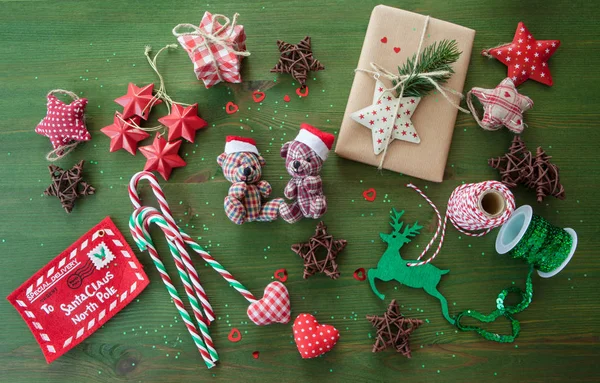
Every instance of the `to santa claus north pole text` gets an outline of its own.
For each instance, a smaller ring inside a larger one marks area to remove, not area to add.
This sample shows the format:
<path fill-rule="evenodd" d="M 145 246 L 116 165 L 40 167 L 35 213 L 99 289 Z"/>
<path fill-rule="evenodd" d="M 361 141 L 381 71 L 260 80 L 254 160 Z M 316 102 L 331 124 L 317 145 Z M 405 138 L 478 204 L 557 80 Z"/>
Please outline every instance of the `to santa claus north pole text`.
<path fill-rule="evenodd" d="M 70 318 L 74 324 L 77 324 L 84 320 L 92 313 L 98 309 L 99 305 L 94 301 L 86 302 L 91 298 L 95 298 L 99 303 L 103 303 L 113 296 L 117 294 L 116 287 L 108 285 L 115 276 L 108 270 L 105 275 L 100 279 L 86 285 L 82 293 L 76 294 L 73 300 L 68 304 L 62 303 L 59 308 L 64 312 L 65 316 L 69 317 L 73 314 L 75 315 Z M 76 314 L 73 313 L 76 310 L 85 305 L 84 311 Z"/>

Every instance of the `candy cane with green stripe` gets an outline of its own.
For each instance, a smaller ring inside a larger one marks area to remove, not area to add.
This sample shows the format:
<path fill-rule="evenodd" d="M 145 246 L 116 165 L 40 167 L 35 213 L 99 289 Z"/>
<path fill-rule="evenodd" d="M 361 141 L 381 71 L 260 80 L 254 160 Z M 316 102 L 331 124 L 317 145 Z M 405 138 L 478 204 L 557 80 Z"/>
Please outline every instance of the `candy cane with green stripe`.
<path fill-rule="evenodd" d="M 184 306 L 180 298 L 176 289 L 173 285 L 164 265 L 161 260 L 148 232 L 148 228 L 151 223 L 161 224 L 161 217 L 154 208 L 147 208 L 142 207 L 134 211 L 130 218 L 129 225 L 132 235 L 137 245 L 142 252 L 147 249 L 179 313 L 208 368 L 214 367 L 215 363 L 218 359 L 218 355 L 215 350 L 210 337 L 207 326 L 203 326 L 204 320 L 199 321 L 200 328 L 203 333 L 201 336 Z M 171 241 L 168 241 L 172 253 L 176 248 Z M 144 213 L 152 213 L 152 209 L 156 213 L 144 219 Z M 208 350 L 204 342 L 205 339 L 210 346 Z M 166 225 L 163 218 L 162 222 Z"/>

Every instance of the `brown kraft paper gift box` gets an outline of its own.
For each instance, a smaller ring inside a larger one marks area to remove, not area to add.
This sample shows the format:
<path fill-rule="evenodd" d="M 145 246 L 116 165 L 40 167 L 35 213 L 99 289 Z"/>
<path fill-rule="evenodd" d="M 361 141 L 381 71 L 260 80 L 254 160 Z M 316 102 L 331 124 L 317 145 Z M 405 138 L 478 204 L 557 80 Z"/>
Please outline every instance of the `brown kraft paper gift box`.
<path fill-rule="evenodd" d="M 453 106 L 438 92 L 432 92 L 421 100 L 412 118 L 412 122 L 421 139 L 419 144 L 394 139 L 389 145 L 383 164 L 383 168 L 434 182 L 442 182 L 458 110 Z M 371 70 L 370 62 L 374 62 L 393 73 L 397 73 L 399 67 L 416 53 L 423 28 L 425 24 L 426 16 L 378 4 L 372 12 L 357 68 Z M 371 130 L 363 126 L 351 119 L 350 114 L 371 104 L 375 83 L 373 75 L 362 72 L 356 72 L 336 146 L 335 151 L 341 157 L 375 166 L 379 166 L 383 153 L 378 156 L 373 153 Z M 458 49 L 462 52 L 457 62 L 451 66 L 455 72 L 444 86 L 462 93 L 475 34 L 474 30 L 430 17 L 422 48 L 445 39 L 456 40 Z M 448 96 L 458 104 L 459 98 L 448 92 Z M 388 80 L 384 80 L 385 86 L 392 87 Z M 393 47 L 400 47 L 400 52 L 396 53 Z M 387 37 L 387 42 L 382 42 L 383 37 Z"/>

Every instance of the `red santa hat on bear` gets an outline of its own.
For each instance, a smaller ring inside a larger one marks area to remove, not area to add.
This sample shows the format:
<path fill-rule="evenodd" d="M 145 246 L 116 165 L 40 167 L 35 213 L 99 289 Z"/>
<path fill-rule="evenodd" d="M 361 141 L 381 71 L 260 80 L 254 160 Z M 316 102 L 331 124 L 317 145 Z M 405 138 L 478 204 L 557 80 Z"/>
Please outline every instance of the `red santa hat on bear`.
<path fill-rule="evenodd" d="M 225 153 L 228 154 L 243 152 L 251 152 L 259 155 L 258 149 L 257 149 L 255 140 L 250 138 L 243 137 L 237 136 L 226 136 Z"/>
<path fill-rule="evenodd" d="M 335 136 L 332 134 L 324 132 L 306 123 L 302 123 L 300 126 L 301 129 L 295 140 L 303 143 L 312 149 L 323 161 L 327 159 L 328 154 L 334 142 Z"/>

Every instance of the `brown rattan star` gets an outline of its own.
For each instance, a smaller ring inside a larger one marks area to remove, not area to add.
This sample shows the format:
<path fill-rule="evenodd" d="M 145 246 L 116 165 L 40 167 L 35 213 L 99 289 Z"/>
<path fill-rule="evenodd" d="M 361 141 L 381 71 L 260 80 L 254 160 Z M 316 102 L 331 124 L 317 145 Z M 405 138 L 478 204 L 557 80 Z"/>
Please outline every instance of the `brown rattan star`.
<path fill-rule="evenodd" d="M 309 239 L 307 243 L 301 243 L 292 245 L 291 249 L 301 257 L 304 261 L 304 273 L 303 278 L 305 279 L 317 273 L 323 273 L 333 279 L 337 279 L 340 275 L 336 261 L 337 254 L 345 248 L 347 240 L 334 240 L 332 236 L 327 233 L 327 228 L 322 221 L 316 226 L 315 235 Z M 318 260 L 317 253 L 319 249 L 324 249 L 327 253 L 324 259 Z"/>
<path fill-rule="evenodd" d="M 411 351 L 409 343 L 409 338 L 413 331 L 422 325 L 423 321 L 416 319 L 412 319 L 406 318 L 401 314 L 396 300 L 392 300 L 386 312 L 383 316 L 367 316 L 367 318 L 377 330 L 375 343 L 371 352 L 379 352 L 391 346 L 395 348 L 397 352 L 401 353 L 408 358 L 411 358 Z"/>
<path fill-rule="evenodd" d="M 60 201 L 63 207 L 68 214 L 72 211 L 76 199 L 82 196 L 94 194 L 95 190 L 93 187 L 82 180 L 82 170 L 84 161 L 80 161 L 79 163 L 69 170 L 65 170 L 55 165 L 51 165 L 48 167 L 52 178 L 52 183 L 44 192 L 45 195 L 52 196 L 56 196 Z"/>
<path fill-rule="evenodd" d="M 270 71 L 274 73 L 288 73 L 292 75 L 292 77 L 300 83 L 302 89 L 306 88 L 306 81 L 309 71 L 318 71 L 326 69 L 320 62 L 313 57 L 311 46 L 311 38 L 307 36 L 297 44 L 290 44 L 280 40 L 276 41 L 281 55 L 278 64 Z"/>
<path fill-rule="evenodd" d="M 527 187 L 536 191 L 537 201 L 542 202 L 543 198 L 549 195 L 553 196 L 559 199 L 565 199 L 565 194 L 564 187 L 560 184 L 559 171 L 558 167 L 550 162 L 551 156 L 548 156 L 541 147 L 537 148 L 535 156 L 528 150 L 518 134 L 513 140 L 508 153 L 501 157 L 488 159 L 488 164 L 499 171 L 502 178 L 502 182 L 511 188 L 515 187 L 519 184 L 523 184 Z"/>

